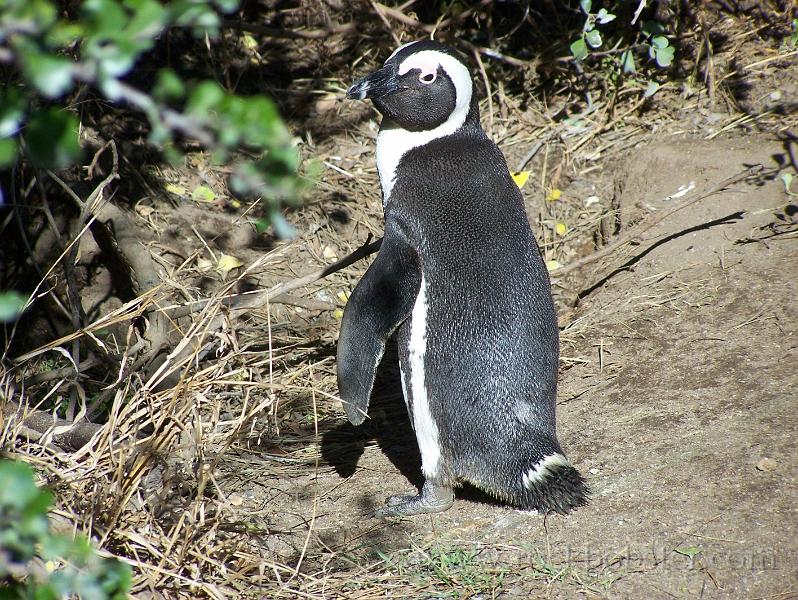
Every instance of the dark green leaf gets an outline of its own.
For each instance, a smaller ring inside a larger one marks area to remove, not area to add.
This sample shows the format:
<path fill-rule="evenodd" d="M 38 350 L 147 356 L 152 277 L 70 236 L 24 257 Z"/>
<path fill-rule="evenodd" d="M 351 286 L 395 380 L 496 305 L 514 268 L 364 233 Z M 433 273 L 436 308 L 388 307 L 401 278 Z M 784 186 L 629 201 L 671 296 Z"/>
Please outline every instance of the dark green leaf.
<path fill-rule="evenodd" d="M 28 155 L 33 163 L 40 167 L 58 169 L 69 165 L 79 158 L 81 149 L 78 138 L 78 120 L 72 113 L 54 108 L 33 114 L 24 132 Z"/>
<path fill-rule="evenodd" d="M 664 28 L 662 24 L 657 21 L 649 20 L 644 23 L 643 28 L 643 33 L 647 36 L 659 35 L 664 33 Z"/>
<path fill-rule="evenodd" d="M 0 168 L 4 168 L 13 163 L 17 155 L 17 143 L 15 139 L 11 138 L 0 139 Z M 3 295 L 0 293 L 0 321 L 2 321 L 2 299 Z M 2 205 L 2 195 L 0 192 L 0 205 Z"/>
<path fill-rule="evenodd" d="M 572 54 L 578 61 L 582 61 L 587 57 L 588 53 L 588 49 L 586 44 L 585 39 L 580 37 L 580 38 L 576 40 L 570 45 L 570 49 Z"/>
<path fill-rule="evenodd" d="M 132 581 L 132 572 L 130 566 L 114 558 L 107 558 L 102 561 L 102 568 L 100 574 L 100 584 L 104 593 L 109 600 L 126 600 L 128 597 L 127 593 L 130 588 Z"/>

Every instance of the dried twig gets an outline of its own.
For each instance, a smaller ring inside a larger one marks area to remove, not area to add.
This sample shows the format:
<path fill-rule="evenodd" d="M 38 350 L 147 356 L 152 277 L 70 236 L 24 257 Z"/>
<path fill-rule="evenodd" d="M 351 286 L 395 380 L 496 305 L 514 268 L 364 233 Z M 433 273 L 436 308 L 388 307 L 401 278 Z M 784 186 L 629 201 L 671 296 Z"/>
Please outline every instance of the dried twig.
<path fill-rule="evenodd" d="M 274 303 L 281 297 L 286 295 L 293 291 L 333 274 L 378 251 L 382 242 L 382 238 L 372 242 L 370 233 L 363 245 L 345 257 L 333 263 L 297 279 L 276 285 L 268 290 L 229 295 L 223 299 L 233 312 L 263 307 L 267 302 Z M 204 299 L 179 307 L 161 309 L 173 319 L 177 319 L 203 310 L 215 299 Z M 287 301 L 290 305 L 293 301 Z"/>

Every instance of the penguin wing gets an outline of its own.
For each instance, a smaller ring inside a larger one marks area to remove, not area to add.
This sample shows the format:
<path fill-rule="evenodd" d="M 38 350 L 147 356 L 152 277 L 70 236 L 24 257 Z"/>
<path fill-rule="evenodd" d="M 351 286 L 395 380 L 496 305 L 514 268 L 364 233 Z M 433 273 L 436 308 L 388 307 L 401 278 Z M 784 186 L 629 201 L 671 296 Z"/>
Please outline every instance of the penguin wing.
<path fill-rule="evenodd" d="M 363 422 L 368 407 L 377 367 L 383 354 L 387 340 L 402 322 L 410 315 L 421 285 L 421 269 L 417 252 L 398 228 L 387 221 L 384 239 L 377 257 L 353 291 L 345 308 L 337 349 L 337 370 L 339 391 L 347 416 L 352 424 L 357 425 Z"/>

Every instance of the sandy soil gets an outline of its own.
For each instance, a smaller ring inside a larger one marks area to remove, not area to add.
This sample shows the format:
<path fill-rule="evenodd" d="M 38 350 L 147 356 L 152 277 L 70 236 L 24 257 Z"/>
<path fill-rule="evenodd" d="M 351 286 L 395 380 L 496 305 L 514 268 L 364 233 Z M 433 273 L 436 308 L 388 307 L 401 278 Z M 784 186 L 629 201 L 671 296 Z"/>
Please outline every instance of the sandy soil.
<path fill-rule="evenodd" d="M 389 495 L 420 484 L 417 450 L 396 385 L 395 356 L 387 356 L 368 424 L 356 429 L 343 422 L 322 434 L 322 460 L 318 470 L 243 486 L 243 495 L 257 505 L 280 494 L 282 508 L 296 517 L 282 522 L 280 529 L 312 526 L 310 535 L 277 535 L 268 546 L 290 562 L 304 553 L 305 569 L 331 571 L 390 556 L 400 573 L 405 568 L 424 580 L 427 597 L 523 597 L 545 595 L 556 597 L 794 597 L 798 592 L 798 464 L 797 294 L 798 252 L 796 210 L 778 177 L 785 147 L 769 138 L 726 138 L 707 141 L 676 137 L 634 151 L 614 175 L 623 181 L 620 203 L 625 226 L 673 206 L 756 163 L 765 167 L 759 175 L 676 213 L 646 234 L 643 242 L 611 257 L 587 279 L 580 304 L 563 333 L 564 370 L 559 391 L 559 435 L 567 453 L 590 480 L 593 503 L 567 517 L 528 514 L 501 506 L 473 490 L 463 490 L 449 512 L 386 523 L 369 515 Z M 429 567 L 437 558 L 448 564 L 453 582 Z M 696 188 L 682 197 L 669 199 L 682 185 Z"/>

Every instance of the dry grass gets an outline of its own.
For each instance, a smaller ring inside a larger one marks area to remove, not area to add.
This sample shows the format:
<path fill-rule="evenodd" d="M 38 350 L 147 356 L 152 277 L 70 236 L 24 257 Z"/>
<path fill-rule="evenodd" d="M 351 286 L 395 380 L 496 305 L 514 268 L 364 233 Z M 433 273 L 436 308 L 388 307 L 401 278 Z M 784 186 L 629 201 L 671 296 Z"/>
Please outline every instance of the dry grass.
<path fill-rule="evenodd" d="M 134 594 L 173 597 L 375 598 L 404 597 L 460 588 L 491 598 L 505 573 L 479 562 L 468 547 L 417 548 L 404 554 L 363 563 L 348 560 L 345 552 L 320 552 L 310 544 L 316 515 L 282 515 L 278 490 L 257 510 L 236 491 L 241 481 L 287 478 L 326 469 L 319 451 L 320 434 L 341 419 L 335 382 L 334 348 L 338 324 L 335 313 L 365 267 L 363 263 L 292 292 L 296 296 L 244 312 L 230 311 L 226 301 L 246 282 L 271 291 L 354 251 L 369 235 L 380 236 L 381 209 L 371 150 L 361 152 L 362 140 L 374 133 L 364 125 L 354 134 L 335 137 L 305 151 L 328 165 L 311 201 L 290 216 L 305 232 L 297 241 L 282 243 L 228 276 L 202 268 L 199 258 L 209 259 L 214 240 L 199 239 L 175 261 L 156 244 L 141 247 L 160 265 L 160 283 L 142 295 L 97 318 L 78 331 L 48 342 L 0 366 L 0 396 L 4 402 L 0 444 L 6 456 L 32 462 L 59 499 L 55 516 L 62 525 L 89 534 L 99 547 L 134 565 Z M 705 76 L 714 82 L 709 94 L 666 86 L 646 113 L 634 86 L 588 105 L 573 92 L 559 99 L 562 105 L 581 105 L 585 111 L 570 120 L 553 120 L 551 108 L 528 98 L 526 110 L 493 81 L 491 97 L 482 103 L 483 121 L 507 155 L 510 168 L 533 171 L 525 192 L 532 222 L 546 258 L 567 265 L 593 249 L 603 221 L 612 217 L 611 188 L 591 189 L 587 182 L 619 166 L 619 156 L 638 143 L 682 126 L 675 113 L 702 110 L 719 102 L 728 81 L 795 63 L 794 53 L 754 55 L 741 67 L 716 54 Z M 165 315 L 203 299 L 203 307 L 170 322 L 179 332 L 164 363 L 151 372 L 129 370 L 141 350 L 137 320 L 156 313 Z M 27 413 L 43 408 L 77 423 L 87 414 L 103 421 L 86 445 L 70 451 L 52 441 L 66 430 L 33 431 L 24 424 Z M 597 359 L 576 354 L 577 342 L 592 334 L 570 309 L 580 282 L 553 274 L 553 282 L 563 316 L 563 367 Z M 765 111 L 752 115 L 735 109 L 724 116 L 707 138 L 757 126 L 781 133 L 798 126 L 798 118 Z M 70 347 L 80 340 L 115 369 L 103 379 L 75 378 Z M 582 591 L 611 584 L 578 573 L 553 571 L 543 563 L 530 570 L 557 591 L 565 580 Z M 691 290 L 660 292 L 654 278 L 634 305 L 683 301 Z M 756 47 L 742 19 L 728 27 L 735 31 L 729 54 Z M 287 527 L 302 551 L 286 561 L 272 546 Z M 136 226 L 160 232 L 158 219 L 139 219 Z M 348 214 L 344 224 L 336 225 L 329 215 L 340 208 Z M 302 308 L 303 301 L 327 303 L 329 309 Z M 553 188 L 566 190 L 558 201 L 546 200 Z M 39 283 L 44 296 L 52 292 L 50 278 Z M 625 307 L 606 307 L 605 319 Z M 599 268 L 609 270 L 619 263 L 611 260 Z M 566 234 L 557 234 L 557 223 L 566 224 Z M 57 272 L 63 262 L 42 269 Z M 48 373 L 64 374 L 56 378 L 40 377 Z"/>

